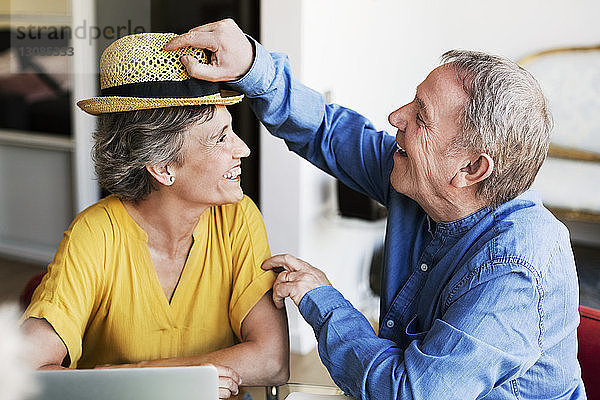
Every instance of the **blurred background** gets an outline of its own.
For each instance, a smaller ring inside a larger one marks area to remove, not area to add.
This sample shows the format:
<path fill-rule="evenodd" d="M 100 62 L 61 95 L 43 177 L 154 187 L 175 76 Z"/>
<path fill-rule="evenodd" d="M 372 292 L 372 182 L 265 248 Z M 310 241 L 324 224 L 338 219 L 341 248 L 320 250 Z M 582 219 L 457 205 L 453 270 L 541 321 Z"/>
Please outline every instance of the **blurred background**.
<path fill-rule="evenodd" d="M 535 184 L 549 207 L 571 230 L 580 280 L 582 304 L 600 309 L 600 103 L 600 2 L 593 0 L 506 0 L 502 2 L 487 0 L 416 1 L 384 0 L 167 0 L 0 0 L 0 302 L 15 301 L 30 278 L 44 269 L 52 258 L 65 229 L 77 213 L 105 195 L 95 180 L 90 152 L 95 120 L 75 107 L 75 101 L 98 94 L 97 59 L 106 46 L 121 35 L 146 31 L 182 32 L 201 24 L 231 16 L 250 35 L 260 40 L 269 50 L 288 53 L 296 78 L 324 94 L 326 100 L 354 108 L 369 117 L 379 129 L 395 133 L 387 122 L 387 114 L 414 98 L 415 88 L 439 62 L 440 54 L 455 47 L 503 54 L 530 69 L 543 85 L 554 113 L 555 125 L 552 151 Z M 269 137 L 244 103 L 231 107 L 236 130 L 252 149 L 252 156 L 244 162 L 242 184 L 246 193 L 258 203 L 265 220 L 273 253 L 293 253 L 323 269 L 337 288 L 373 321 L 377 320 L 380 255 L 385 227 L 385 211 L 381 206 L 355 193 L 288 152 L 283 142 Z M 288 307 L 292 350 L 298 354 L 314 354 L 315 338 L 294 307 Z"/>

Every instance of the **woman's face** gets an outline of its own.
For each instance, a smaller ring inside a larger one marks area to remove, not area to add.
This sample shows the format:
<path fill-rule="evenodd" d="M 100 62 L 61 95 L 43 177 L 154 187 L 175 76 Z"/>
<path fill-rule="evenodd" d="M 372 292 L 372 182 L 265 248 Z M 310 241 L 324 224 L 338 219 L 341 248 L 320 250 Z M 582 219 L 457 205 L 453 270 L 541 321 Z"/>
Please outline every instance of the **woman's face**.
<path fill-rule="evenodd" d="M 246 144 L 234 133 L 232 126 L 232 118 L 225 106 L 217 106 L 213 116 L 210 120 L 193 124 L 185 134 L 183 149 L 183 164 L 179 166 L 168 166 L 175 171 L 175 180 L 172 187 L 182 199 L 197 206 L 208 206 L 225 204 L 237 202 L 242 199 L 243 193 L 240 185 L 241 165 L 241 158 L 249 156 L 250 151 Z"/>

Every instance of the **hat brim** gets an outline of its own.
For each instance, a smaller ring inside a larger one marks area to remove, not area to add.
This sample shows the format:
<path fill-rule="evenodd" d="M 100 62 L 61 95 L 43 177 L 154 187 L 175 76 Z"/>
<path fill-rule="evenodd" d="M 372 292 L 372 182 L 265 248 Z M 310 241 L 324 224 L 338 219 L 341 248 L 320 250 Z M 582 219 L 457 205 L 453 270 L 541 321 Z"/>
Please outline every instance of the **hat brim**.
<path fill-rule="evenodd" d="M 230 105 L 238 103 L 242 100 L 244 96 L 227 91 L 206 96 L 193 98 L 148 98 L 136 97 L 104 96 L 96 97 L 79 101 L 77 104 L 83 111 L 92 115 L 98 115 L 108 113 L 160 108 L 179 106 L 210 105 Z"/>

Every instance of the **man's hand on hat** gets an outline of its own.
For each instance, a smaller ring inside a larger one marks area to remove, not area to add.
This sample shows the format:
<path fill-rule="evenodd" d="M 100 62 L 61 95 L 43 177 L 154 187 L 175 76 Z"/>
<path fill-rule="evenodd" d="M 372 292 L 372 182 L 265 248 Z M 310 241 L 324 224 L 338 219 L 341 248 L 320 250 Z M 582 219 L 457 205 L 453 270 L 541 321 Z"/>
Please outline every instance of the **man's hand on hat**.
<path fill-rule="evenodd" d="M 320 270 L 314 267 L 308 263 L 289 254 L 283 255 L 276 255 L 264 261 L 261 268 L 265 270 L 273 270 L 279 273 L 273 285 L 273 301 L 277 308 L 283 308 L 285 297 L 290 297 L 297 306 L 304 295 L 309 291 L 315 288 L 323 286 L 332 286 L 325 274 Z"/>
<path fill-rule="evenodd" d="M 191 56 L 182 56 L 181 60 L 186 67 L 188 74 L 195 78 L 210 81 L 227 81 L 239 79 L 247 73 L 252 64 L 254 56 L 253 46 L 242 31 L 232 19 L 227 19 L 203 25 L 192 29 L 186 33 L 178 36 L 169 41 L 165 46 L 165 50 L 169 51 L 189 47 L 211 50 L 212 54 L 208 64 L 203 64 Z"/>

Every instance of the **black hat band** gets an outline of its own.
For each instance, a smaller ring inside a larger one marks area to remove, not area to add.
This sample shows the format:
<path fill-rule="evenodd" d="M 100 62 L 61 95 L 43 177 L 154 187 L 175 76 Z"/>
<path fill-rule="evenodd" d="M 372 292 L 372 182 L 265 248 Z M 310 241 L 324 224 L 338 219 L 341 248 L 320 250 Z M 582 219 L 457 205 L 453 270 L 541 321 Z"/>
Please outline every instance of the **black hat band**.
<path fill-rule="evenodd" d="M 188 79 L 181 81 L 157 81 L 133 83 L 106 88 L 101 90 L 101 96 L 115 96 L 128 97 L 151 98 L 194 98 L 212 95 L 220 93 L 219 83 L 196 80 L 198 79 Z"/>

